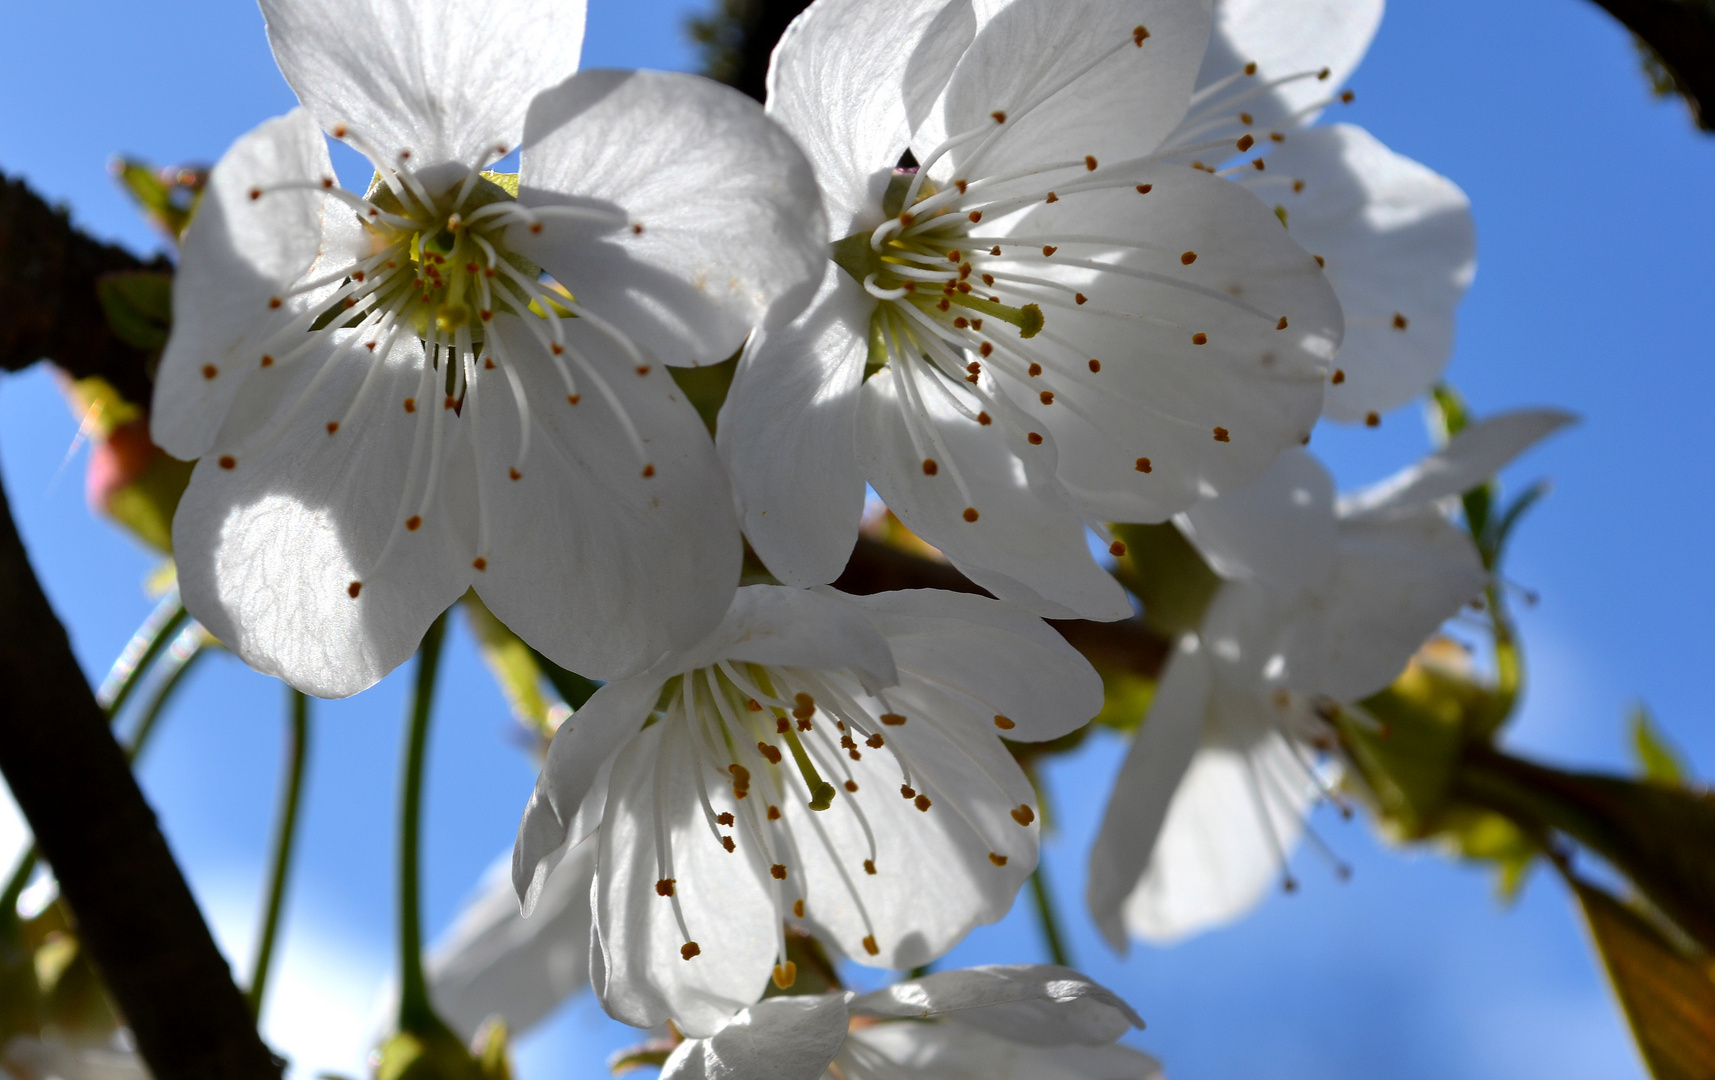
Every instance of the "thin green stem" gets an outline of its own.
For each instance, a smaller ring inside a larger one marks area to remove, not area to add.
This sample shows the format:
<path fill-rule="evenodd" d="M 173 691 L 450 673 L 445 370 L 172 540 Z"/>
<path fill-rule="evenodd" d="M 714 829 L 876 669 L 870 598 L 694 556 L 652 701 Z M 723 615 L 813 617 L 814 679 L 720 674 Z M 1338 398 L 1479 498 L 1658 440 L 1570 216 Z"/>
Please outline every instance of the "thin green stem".
<path fill-rule="evenodd" d="M 284 904 L 294 849 L 309 741 L 309 698 L 302 692 L 288 686 L 286 690 L 290 716 L 290 733 L 287 751 L 287 775 L 275 828 L 273 855 L 263 924 L 246 996 L 253 1016 L 260 1018 Z"/>
<path fill-rule="evenodd" d="M 401 792 L 398 869 L 400 993 L 398 1027 L 401 1032 L 422 1035 L 435 1034 L 444 1026 L 432 1010 L 422 965 L 422 943 L 420 897 L 420 843 L 423 776 L 433 692 L 445 630 L 445 613 L 430 626 L 419 648 L 415 680 L 409 710 L 409 722 Z"/>
<path fill-rule="evenodd" d="M 141 678 L 160 654 L 173 640 L 188 617 L 176 587 L 163 596 L 151 613 L 139 627 L 105 676 L 97 693 L 98 702 L 105 708 L 110 718 L 118 716 L 131 695 L 139 686 Z"/>
<path fill-rule="evenodd" d="M 1070 959 L 1064 943 L 1064 939 L 1044 874 L 1044 865 L 1039 859 L 1038 866 L 1029 879 L 1034 905 L 1052 963 L 1062 966 L 1070 966 Z"/>
<path fill-rule="evenodd" d="M 131 734 L 126 750 L 128 759 L 135 763 L 149 743 L 158 721 L 184 679 L 206 653 L 206 638 L 200 627 L 192 626 L 181 632 L 172 649 L 158 667 L 163 674 L 144 707 L 141 715 Z"/>

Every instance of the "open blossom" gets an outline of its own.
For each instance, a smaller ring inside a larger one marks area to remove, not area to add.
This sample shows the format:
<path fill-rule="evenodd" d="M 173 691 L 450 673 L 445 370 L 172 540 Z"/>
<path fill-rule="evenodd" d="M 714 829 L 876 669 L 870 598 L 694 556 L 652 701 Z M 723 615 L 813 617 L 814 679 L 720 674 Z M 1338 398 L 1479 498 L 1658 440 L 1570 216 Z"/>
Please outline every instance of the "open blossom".
<path fill-rule="evenodd" d="M 1147 941 L 1168 941 L 1235 919 L 1254 905 L 1284 870 L 1311 803 L 1324 786 L 1316 758 L 1333 748 L 1332 730 L 1322 718 L 1327 703 L 1347 706 L 1390 685 L 1428 635 L 1482 591 L 1488 577 L 1470 537 L 1446 519 L 1438 503 L 1480 484 L 1523 450 L 1572 419 L 1562 412 L 1535 410 L 1503 414 L 1461 432 L 1446 448 L 1371 488 L 1337 499 L 1327 471 L 1306 452 L 1289 450 L 1257 484 L 1191 510 L 1179 524 L 1226 582 L 1215 595 L 1198 631 L 1179 641 L 1115 785 L 1089 864 L 1088 903 L 1097 924 L 1115 949 L 1124 949 L 1127 931 Z"/>
<path fill-rule="evenodd" d="M 1029 1077 L 1033 1080 L 1154 1080 L 1161 1075 L 1159 1063 L 1144 1053 L 1115 1044 L 1118 1038 L 1143 1023 L 1123 1000 L 1078 972 L 1048 964 L 983 967 L 937 973 L 860 996 L 847 992 L 770 999 L 742 1010 L 710 1037 L 688 1039 L 677 1047 L 662 1068 L 662 1080 L 952 1080 L 967 1077 Z"/>
<path fill-rule="evenodd" d="M 1452 181 L 1389 149 L 1363 129 L 1347 124 L 1311 125 L 1328 105 L 1352 98 L 1341 86 L 1363 57 L 1382 17 L 1382 0 L 1214 0 L 1211 40 L 1198 76 L 1193 108 L 1166 142 L 1188 160 L 1246 186 L 1273 208 L 1291 236 L 1319 259 L 1345 313 L 1345 336 L 1329 375 L 1323 415 L 1339 421 L 1373 420 L 1427 391 L 1444 369 L 1452 353 L 1455 310 L 1475 274 L 1475 236 L 1468 198 Z M 1219 140 L 1248 143 L 1240 154 L 1210 153 L 1205 147 Z"/>
<path fill-rule="evenodd" d="M 740 589 L 725 622 L 704 641 L 638 675 L 606 685 L 559 729 L 520 827 L 512 874 L 526 912 L 536 903 L 545 875 L 567 842 L 596 845 L 591 982 L 609 1015 L 644 1028 L 672 1018 L 689 1034 L 708 1034 L 774 982 L 792 984 L 783 926 L 798 924 L 864 965 L 911 969 L 941 955 L 975 926 L 1002 918 L 1036 863 L 1039 825 L 1032 785 L 1000 739 L 1046 741 L 1084 725 L 1102 705 L 1101 681 L 1080 654 L 1037 618 L 989 598 L 922 590 L 850 598 L 829 590 L 752 586 Z"/>
<path fill-rule="evenodd" d="M 1089 554 L 1085 526 L 1106 521 L 1156 521 L 1259 475 L 1283 447 L 1301 442 L 1319 414 L 1325 372 L 1342 336 L 1339 307 L 1314 259 L 1293 241 L 1267 206 L 1242 188 L 1163 157 L 1163 141 L 1185 118 L 1208 35 L 1208 14 L 1195 0 L 1019 0 L 1003 5 L 893 0 L 817 0 L 783 36 L 770 72 L 769 112 L 797 136 L 815 166 L 828 210 L 832 259 L 813 305 L 792 324 L 753 337 L 722 413 L 720 447 L 735 476 L 747 536 L 774 574 L 792 585 L 830 581 L 843 567 L 855 537 L 867 480 L 904 523 L 996 595 L 1046 615 L 1116 619 L 1131 614 L 1124 592 Z M 908 149 L 921 168 L 895 169 Z M 1224 136 L 1209 151 L 1237 152 Z"/>
<path fill-rule="evenodd" d="M 174 456 L 200 459 L 175 521 L 174 546 L 187 606 L 253 666 L 322 696 L 352 694 L 409 657 L 430 621 L 473 584 L 494 614 L 558 663 L 601 677 L 619 675 L 704 634 L 721 618 L 736 585 L 741 549 L 727 488 L 705 430 L 662 365 L 718 362 L 739 347 L 750 327 L 796 311 L 824 262 L 818 200 L 809 167 L 788 136 L 738 93 L 692 76 L 576 70 L 583 6 L 567 0 L 452 2 L 264 0 L 274 55 L 303 106 L 242 136 L 214 169 L 175 278 L 175 329 L 162 361 L 153 407 L 153 437 Z M 337 187 L 323 132 L 364 154 L 376 170 L 365 195 Z M 518 177 L 480 171 L 521 147 Z"/>

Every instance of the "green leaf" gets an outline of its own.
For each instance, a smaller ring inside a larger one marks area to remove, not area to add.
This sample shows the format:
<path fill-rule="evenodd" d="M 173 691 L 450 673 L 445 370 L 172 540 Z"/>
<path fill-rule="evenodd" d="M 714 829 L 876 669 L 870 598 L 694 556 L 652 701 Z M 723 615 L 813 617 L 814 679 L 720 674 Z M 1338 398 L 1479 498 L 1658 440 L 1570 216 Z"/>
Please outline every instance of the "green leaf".
<path fill-rule="evenodd" d="M 147 217 L 176 240 L 182 236 L 194 213 L 207 179 L 208 169 L 199 167 L 186 167 L 159 169 L 133 159 L 115 159 L 110 168 L 122 187 L 132 196 Z"/>
<path fill-rule="evenodd" d="M 97 294 L 110 327 L 120 339 L 137 348 L 153 351 L 164 347 L 171 329 L 172 315 L 171 295 L 172 279 L 170 274 L 151 271 L 127 271 L 104 274 L 96 280 Z"/>
<path fill-rule="evenodd" d="M 1153 631 L 1170 638 L 1197 628 L 1221 581 L 1173 524 L 1164 523 L 1152 525 L 1116 524 L 1111 527 L 1115 537 L 1125 544 L 1126 550 L 1115 569 L 1115 577 L 1144 603 L 1144 623 Z"/>
<path fill-rule="evenodd" d="M 1153 700 L 1157 686 L 1156 681 L 1131 672 L 1097 668 L 1104 685 L 1104 703 L 1102 709 L 1092 722 L 1124 731 L 1133 731 L 1140 725 Z"/>
<path fill-rule="evenodd" d="M 1545 479 L 1534 483 L 1509 504 L 1492 530 L 1491 547 L 1494 553 L 1494 562 L 1498 563 L 1500 555 L 1514 527 L 1525 513 L 1552 491 L 1552 484 Z"/>
<path fill-rule="evenodd" d="M 1521 829 L 1506 816 L 1470 807 L 1454 806 L 1440 817 L 1437 841 L 1457 857 L 1470 861 L 1491 863 L 1495 867 L 1497 896 L 1503 904 L 1510 904 L 1516 899 L 1541 848 L 1539 841 Z"/>
<path fill-rule="evenodd" d="M 1708 956 L 1688 955 L 1677 948 L 1640 915 L 1600 889 L 1573 879 L 1571 883 L 1614 991 L 1626 1015 L 1641 1055 L 1655 1080 L 1707 1080 L 1715 1075 L 1715 982 L 1710 979 Z"/>
<path fill-rule="evenodd" d="M 1655 724 L 1648 708 L 1640 703 L 1634 710 L 1631 720 L 1631 732 L 1633 752 L 1647 780 L 1670 786 L 1683 786 L 1688 779 L 1688 772 L 1679 753 L 1667 742 Z"/>
<path fill-rule="evenodd" d="M 700 416 L 712 437 L 716 433 L 718 416 L 730 388 L 742 350 L 721 363 L 697 367 L 667 367 L 668 372 Z"/>

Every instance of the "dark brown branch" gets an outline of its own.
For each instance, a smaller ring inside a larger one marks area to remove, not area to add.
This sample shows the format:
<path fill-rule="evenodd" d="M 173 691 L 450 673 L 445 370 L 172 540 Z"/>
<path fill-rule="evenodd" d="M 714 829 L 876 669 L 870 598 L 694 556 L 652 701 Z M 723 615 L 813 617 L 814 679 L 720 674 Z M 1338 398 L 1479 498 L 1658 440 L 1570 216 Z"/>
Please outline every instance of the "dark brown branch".
<path fill-rule="evenodd" d="M 1715 0 L 1594 0 L 1652 50 L 1668 77 L 1666 88 L 1678 92 L 1687 101 L 1694 122 L 1705 131 L 1715 131 Z"/>
<path fill-rule="evenodd" d="M 67 636 L 38 584 L 0 489 L 0 769 L 55 873 L 63 897 L 77 918 L 77 930 L 132 1031 L 142 1057 L 157 1080 L 279 1080 L 282 1065 L 260 1040 L 246 1005 L 117 742 L 72 653 Z"/>
<path fill-rule="evenodd" d="M 847 566 L 833 586 L 853 594 L 867 594 L 900 589 L 931 588 L 988 594 L 950 565 L 913 555 L 865 537 L 860 539 Z M 1049 620 L 1053 626 L 1100 670 L 1127 672 L 1152 678 L 1158 674 L 1170 647 L 1167 640 L 1147 628 L 1139 618 L 1120 622 L 1103 623 L 1080 620 Z"/>
<path fill-rule="evenodd" d="M 691 34 L 703 47 L 705 54 L 705 73 L 740 90 L 759 101 L 765 99 L 767 71 L 773 49 L 789 24 L 808 4 L 810 0 L 720 0 L 715 13 L 690 23 Z"/>
<path fill-rule="evenodd" d="M 117 338 L 109 325 L 97 294 L 97 283 L 104 275 L 141 269 L 168 270 L 171 266 L 162 258 L 147 265 L 122 248 L 97 241 L 72 225 L 65 211 L 52 208 L 21 181 L 0 177 L 0 368 L 15 372 L 47 358 L 75 377 L 102 376 L 129 401 L 146 405 L 150 398 L 149 353 Z"/>

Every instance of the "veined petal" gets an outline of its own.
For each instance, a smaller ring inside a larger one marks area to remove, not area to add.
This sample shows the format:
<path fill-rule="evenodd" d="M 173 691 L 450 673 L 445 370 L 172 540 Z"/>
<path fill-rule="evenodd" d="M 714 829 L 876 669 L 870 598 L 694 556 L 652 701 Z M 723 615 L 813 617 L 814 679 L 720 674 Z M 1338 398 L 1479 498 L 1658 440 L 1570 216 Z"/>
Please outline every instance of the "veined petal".
<path fill-rule="evenodd" d="M 1404 517 L 1341 523 L 1339 567 L 1331 586 L 1282 630 L 1279 648 L 1286 659 L 1287 683 L 1295 689 L 1317 692 L 1347 703 L 1379 691 L 1393 681 L 1422 642 L 1465 603 L 1478 598 L 1488 577 L 1470 537 L 1432 508 Z"/>
<path fill-rule="evenodd" d="M 773 52 L 768 74 L 768 113 L 796 138 L 814 167 L 827 211 L 830 238 L 837 239 L 881 223 L 881 203 L 892 171 L 907 146 L 911 123 L 907 108 L 908 73 L 939 67 L 940 78 L 927 77 L 926 95 L 932 103 L 952 64 L 969 40 L 970 26 L 961 42 L 938 17 L 950 6 L 946 0 L 817 0 L 792 21 Z M 953 5 L 967 14 L 969 5 Z M 937 33 L 925 38 L 932 25 Z"/>
<path fill-rule="evenodd" d="M 1305 450 L 1289 447 L 1257 482 L 1195 505 L 1176 519 L 1181 529 L 1218 574 L 1228 579 L 1260 582 L 1289 595 L 1326 584 L 1336 570 L 1336 527 L 1333 480 L 1324 467 Z"/>
<path fill-rule="evenodd" d="M 476 513 L 469 437 L 457 415 L 421 391 L 422 347 L 415 339 L 403 340 L 384 358 L 351 341 L 355 331 L 340 333 L 297 361 L 258 371 L 246 384 L 213 448 L 199 463 L 174 520 L 174 544 L 185 605 L 213 634 L 255 668 L 320 697 L 342 697 L 367 688 L 412 655 L 430 622 L 468 588 Z M 354 414 L 346 416 L 373 366 L 383 365 Z M 423 497 L 429 475 L 436 475 L 432 498 Z M 406 528 L 406 516 L 417 517 L 419 528 Z"/>
<path fill-rule="evenodd" d="M 947 86 L 940 128 L 950 140 L 969 132 L 977 135 L 955 146 L 932 169 L 937 177 L 963 178 L 1072 161 L 1079 170 L 1086 155 L 1115 162 L 1151 153 L 1184 116 L 1209 29 L 1208 16 L 1197 4 L 1158 0 L 1016 0 L 987 20 L 957 65 Z M 919 136 L 912 145 L 921 161 L 936 148 Z"/>
<path fill-rule="evenodd" d="M 500 371 L 484 372 L 475 412 L 486 529 L 485 568 L 475 577 L 478 592 L 495 615 L 557 663 L 597 678 L 614 678 L 649 666 L 667 650 L 692 644 L 719 624 L 736 587 L 742 552 L 730 494 L 706 430 L 662 365 L 638 364 L 586 319 L 562 319 L 566 355 L 549 356 L 517 317 L 502 315 L 489 324 L 504 346 L 520 388 L 515 394 Z M 523 401 L 531 427 L 528 458 L 520 465 Z M 563 360 L 570 383 L 556 366 Z"/>
<path fill-rule="evenodd" d="M 678 73 L 586 71 L 539 95 L 530 109 L 520 176 L 520 204 L 544 212 L 540 235 L 521 225 L 510 228 L 508 244 L 552 273 L 586 309 L 613 323 L 668 364 L 691 365 L 720 362 L 736 352 L 753 326 L 779 326 L 799 313 L 823 277 L 827 261 L 827 235 L 813 170 L 791 137 L 744 94 L 702 78 Z M 552 214 L 555 207 L 581 208 L 596 215 L 592 220 Z"/>
<path fill-rule="evenodd" d="M 501 4 L 467 0 L 428 4 L 385 0 L 260 0 L 274 54 L 287 81 L 326 131 L 346 125 L 390 155 L 409 149 L 414 168 L 451 163 L 480 168 L 520 145 L 526 110 L 536 93 L 565 79 L 577 69 L 584 29 L 585 6 L 582 0 L 510 0 Z"/>
<path fill-rule="evenodd" d="M 590 936 L 590 888 L 595 868 L 595 844 L 583 844 L 572 850 L 548 878 L 532 918 L 523 918 L 504 864 L 487 876 L 476 898 L 464 909 L 426 960 L 426 974 L 436 1011 L 462 1039 L 469 1041 L 488 1017 L 501 1015 L 511 1036 L 528 1031 L 574 993 L 587 985 Z"/>
<path fill-rule="evenodd" d="M 964 700 L 980 721 L 992 718 L 997 730 L 1013 741 L 1042 741 L 1057 738 L 1086 724 L 1102 708 L 1102 682 L 1087 660 L 1055 630 L 1024 610 L 985 597 L 932 590 L 908 590 L 849 598 L 852 603 L 866 609 L 893 649 L 902 679 L 918 678 Z"/>
<path fill-rule="evenodd" d="M 1129 947 L 1121 910 L 1152 858 L 1172 800 L 1201 741 L 1213 687 L 1211 668 L 1206 653 L 1195 635 L 1187 635 L 1178 645 L 1165 668 L 1149 710 L 1116 779 L 1095 844 L 1089 856 L 1086 902 L 1097 926 L 1113 949 L 1123 954 Z"/>
<path fill-rule="evenodd" d="M 311 188 L 334 176 L 324 137 L 302 108 L 263 123 L 237 140 L 212 171 L 195 218 L 186 233 L 173 286 L 174 327 L 159 368 L 151 413 L 151 435 L 156 443 L 173 455 L 190 461 L 207 452 L 240 388 L 260 366 L 267 342 L 304 313 L 320 308 L 340 285 L 337 277 L 321 286 L 297 291 L 294 287 L 354 261 L 362 229 L 351 212 Z M 279 190 L 279 185 L 296 183 L 304 188 Z"/>
<path fill-rule="evenodd" d="M 887 1023 L 857 1030 L 848 1038 L 846 1054 L 836 1062 L 852 1061 L 844 1070 L 848 1076 L 899 1076 L 949 1078 L 1004 1076 L 1029 1077 L 1033 1080 L 1159 1080 L 1161 1069 L 1153 1057 L 1121 1045 L 1040 1047 L 1024 1045 L 956 1021 L 936 1024 Z M 877 1056 L 889 1065 L 866 1072 L 858 1062 L 872 1063 Z"/>
<path fill-rule="evenodd" d="M 746 537 L 773 574 L 786 585 L 803 586 L 830 582 L 844 570 L 856 539 L 864 501 L 864 480 L 856 461 L 854 439 L 859 390 L 867 352 L 868 326 L 875 304 L 845 272 L 829 261 L 820 291 L 808 309 L 787 327 L 756 332 L 740 361 L 719 419 L 716 442 L 736 490 Z"/>
<path fill-rule="evenodd" d="M 570 845 L 579 845 L 601 821 L 607 790 L 606 778 L 615 756 L 639 731 L 660 694 L 663 680 L 647 674 L 606 684 L 556 730 L 543 767 L 521 820 L 512 858 L 512 883 L 523 915 L 533 914 L 552 869 Z"/>
<path fill-rule="evenodd" d="M 1267 698 L 1215 687 L 1209 736 L 1175 791 L 1147 869 L 1124 905 L 1125 925 L 1136 937 L 1163 945 L 1234 920 L 1252 908 L 1285 872 L 1285 860 L 1297 844 L 1315 790 L 1284 737 L 1266 727 Z"/>
<path fill-rule="evenodd" d="M 1143 1023 L 1130 1006 L 1110 990 L 1072 969 L 1053 965 L 1005 965 L 938 972 L 857 997 L 848 1006 L 854 1015 L 882 1018 L 919 1019 L 952 1015 L 963 1023 L 1018 1042 L 1037 1046 L 1100 1045 L 1111 1043 Z"/>
<path fill-rule="evenodd" d="M 1309 124 L 1349 77 L 1364 56 L 1383 15 L 1383 0 L 1294 0 L 1288 4 L 1266 0 L 1214 0 L 1214 28 L 1197 82 L 1199 91 L 1225 78 L 1239 76 L 1246 63 L 1256 63 L 1256 72 L 1238 85 L 1241 92 L 1296 75 L 1308 76 L 1281 83 L 1265 93 L 1250 95 L 1232 107 L 1250 112 L 1261 126 L 1286 126 L 1292 123 Z M 1313 77 L 1325 68 L 1330 73 L 1324 78 Z"/>
<path fill-rule="evenodd" d="M 1483 483 L 1534 443 L 1577 420 L 1575 415 L 1555 409 L 1531 409 L 1499 414 L 1472 425 L 1454 437 L 1444 449 L 1372 486 L 1341 496 L 1335 511 L 1344 521 L 1414 513 L 1445 498 L 1458 495 Z"/>
<path fill-rule="evenodd" d="M 1028 445 L 1000 424 L 984 425 L 955 411 L 937 392 L 925 390 L 921 408 L 899 391 L 900 376 L 890 367 L 863 384 L 859 409 L 857 451 L 866 476 L 890 508 L 914 532 L 936 546 L 968 576 L 1003 599 L 1047 617 L 1077 617 L 1107 620 L 1128 617 L 1132 612 L 1123 590 L 1094 560 L 1085 541 L 1084 524 L 1044 466 L 1032 464 L 1034 451 L 1050 457 L 1052 448 Z M 924 465 L 925 458 L 937 460 L 933 474 Z M 931 429 L 942 448 L 937 449 L 927 433 Z"/>
<path fill-rule="evenodd" d="M 1268 157 L 1266 175 L 1252 178 L 1251 191 L 1280 208 L 1290 236 L 1325 261 L 1326 273 L 1345 311 L 1346 331 L 1324 405 L 1324 416 L 1352 422 L 1391 410 L 1427 391 L 1444 369 L 1453 349 L 1455 311 L 1475 273 L 1475 232 L 1467 197 L 1455 184 L 1417 162 L 1394 153 L 1362 129 L 1347 124 L 1293 131 Z"/>
<path fill-rule="evenodd" d="M 742 1010 L 710 1038 L 692 1041 L 697 1047 L 673 1058 L 662 1071 L 662 1080 L 818 1080 L 846 1040 L 848 1019 L 845 1002 L 849 994 L 835 993 L 821 995 L 772 998 Z"/>
<path fill-rule="evenodd" d="M 1159 521 L 1197 501 L 1248 483 L 1264 471 L 1283 448 L 1303 442 L 1321 409 L 1323 375 L 1341 340 L 1342 320 L 1337 299 L 1313 258 L 1291 240 L 1262 203 L 1236 185 L 1188 168 L 1158 165 L 1136 175 L 1144 184 L 1083 192 L 1041 205 L 995 236 L 1020 271 L 1051 283 L 1034 288 L 1044 306 L 1045 329 L 1019 347 L 1042 357 L 1043 375 L 1025 379 L 1024 406 L 1036 421 L 1050 427 L 1059 451 L 1058 475 L 1082 510 L 1110 521 Z M 1088 303 L 1068 303 L 1074 289 Z"/>
<path fill-rule="evenodd" d="M 672 1017 L 689 1036 L 712 1036 L 734 1013 L 759 999 L 769 978 L 781 932 L 765 882 L 770 880 L 752 845 L 732 854 L 711 840 L 699 802 L 696 751 L 681 738 L 662 738 L 670 724 L 661 723 L 644 730 L 616 759 L 599 841 L 595 899 L 602 964 L 591 964 L 594 987 L 607 1014 L 638 1027 L 652 1027 Z M 736 810 L 729 790 L 710 788 L 709 797 L 720 811 Z M 657 883 L 672 879 L 671 892 L 663 893 Z"/>

